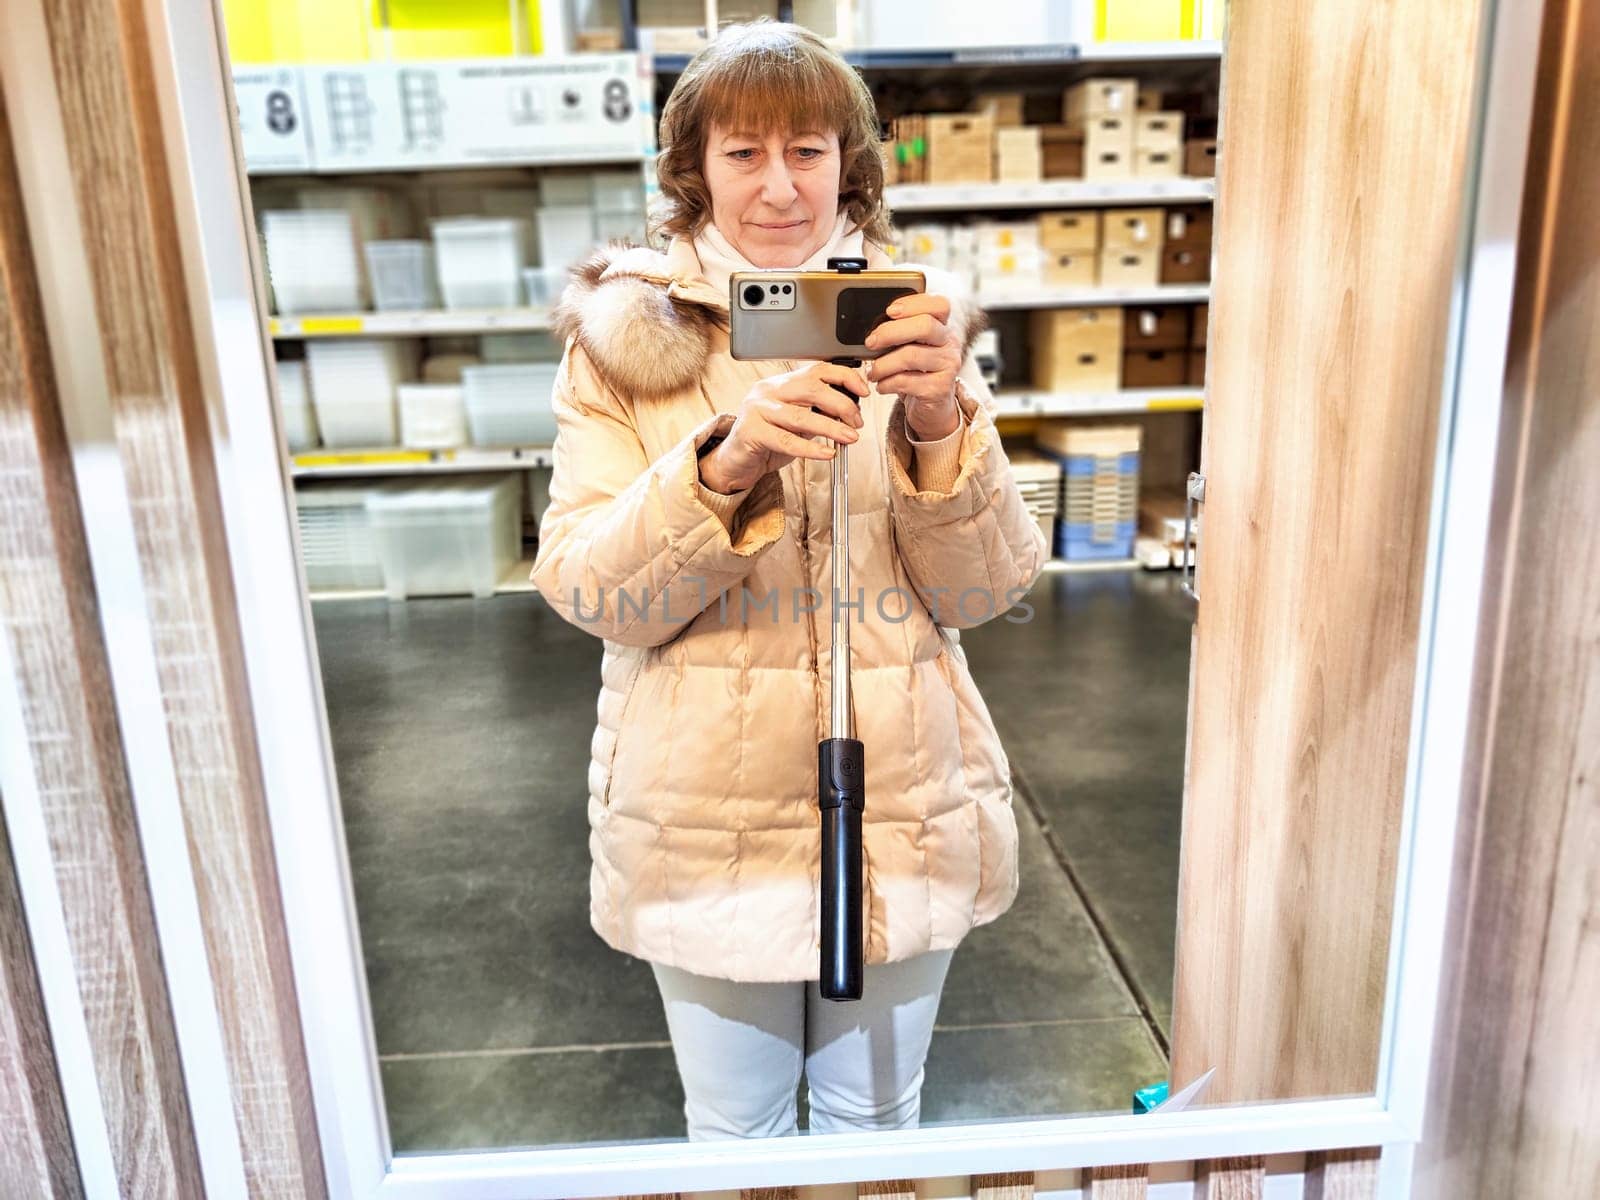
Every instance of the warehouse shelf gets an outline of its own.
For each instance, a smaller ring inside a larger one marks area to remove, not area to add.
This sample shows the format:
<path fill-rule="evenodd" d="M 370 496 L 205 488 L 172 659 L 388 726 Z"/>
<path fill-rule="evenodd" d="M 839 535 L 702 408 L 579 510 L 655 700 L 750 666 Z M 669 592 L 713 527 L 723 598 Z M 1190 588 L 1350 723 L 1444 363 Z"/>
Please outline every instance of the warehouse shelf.
<path fill-rule="evenodd" d="M 853 66 L 869 71 L 920 70 L 957 67 L 977 69 L 1019 67 L 1062 67 L 1076 64 L 1202 62 L 1221 59 L 1221 40 L 1188 40 L 1167 42 L 1073 43 L 1049 45 L 907 49 L 843 49 L 843 57 Z M 685 69 L 691 56 L 684 53 L 664 53 L 653 55 L 653 66 L 658 75 L 676 75 Z"/>
<path fill-rule="evenodd" d="M 523 447 L 466 447 L 444 450 L 415 450 L 399 448 L 351 449 L 320 449 L 293 455 L 290 472 L 297 478 L 455 473 L 542 468 L 553 465 L 553 450 L 547 446 Z"/>
<path fill-rule="evenodd" d="M 1207 203 L 1215 200 L 1215 179 L 1182 177 L 1161 179 L 1135 178 L 1112 180 L 1059 179 L 1025 183 L 1013 182 L 950 184 L 904 184 L 885 187 L 885 200 L 895 212 L 1092 206 L 1149 203 Z"/>
<path fill-rule="evenodd" d="M 530 580 L 534 559 L 533 554 L 525 552 L 503 575 L 495 588 L 495 595 L 506 595 L 530 593 L 536 590 Z M 310 590 L 310 598 L 314 601 L 381 600 L 388 598 L 383 588 L 327 588 Z"/>
<path fill-rule="evenodd" d="M 979 293 L 978 300 L 983 308 L 991 310 L 1091 307 L 1138 304 L 1169 304 L 1203 302 L 1209 300 L 1210 288 L 1209 283 L 1157 285 L 1137 288 L 1080 288 L 1074 289 L 1039 287 L 1025 289 L 1019 288 Z"/>
<path fill-rule="evenodd" d="M 307 338 L 437 336 L 526 332 L 548 330 L 551 326 L 549 310 L 544 308 L 506 308 L 508 309 L 403 311 L 285 316 L 269 318 L 269 333 L 275 339 L 303 339 Z"/>
<path fill-rule="evenodd" d="M 1175 387 L 1171 388 L 1129 389 L 1103 393 L 1075 392 L 1050 392 L 1027 389 L 1005 389 L 996 393 L 997 415 L 1001 417 L 1030 416 L 1058 416 L 1120 414 L 1167 411 L 1195 411 L 1203 408 L 1204 390 L 1198 387 Z"/>

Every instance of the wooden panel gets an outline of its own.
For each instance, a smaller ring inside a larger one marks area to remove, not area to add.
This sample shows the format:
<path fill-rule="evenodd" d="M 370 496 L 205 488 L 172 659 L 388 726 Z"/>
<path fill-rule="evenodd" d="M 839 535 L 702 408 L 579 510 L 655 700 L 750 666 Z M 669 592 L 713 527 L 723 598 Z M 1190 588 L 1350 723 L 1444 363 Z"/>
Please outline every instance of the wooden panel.
<path fill-rule="evenodd" d="M 43 12 L 80 221 L 93 262 L 94 306 L 102 337 L 99 348 L 109 388 L 116 442 L 126 477 L 153 636 L 156 665 L 221 1027 L 249 1195 L 266 1198 L 321 1196 L 325 1188 L 248 698 L 196 339 L 197 316 L 188 309 L 185 269 L 195 270 L 200 247 L 184 241 L 175 221 L 179 202 L 166 154 L 167 134 L 157 100 L 176 71 L 165 35 L 152 37 L 144 22 L 163 19 L 162 5 L 134 0 L 38 0 Z"/>
<path fill-rule="evenodd" d="M 1244 1156 L 1201 1161 L 1197 1164 L 1194 1194 L 1195 1200 L 1260 1200 L 1265 1186 L 1265 1159 L 1260 1156 Z"/>
<path fill-rule="evenodd" d="M 1000 1173 L 975 1175 L 971 1177 L 971 1200 L 1031 1200 L 1034 1194 L 1034 1175 L 1030 1172 L 1015 1173 Z"/>
<path fill-rule="evenodd" d="M 0 616 L 20 687 L 33 767 L 44 814 L 117 1177 L 124 1196 L 198 1197 L 203 1192 L 115 714 L 72 468 L 59 410 L 4 99 L 0 97 L 0 481 Z M 48 1055 L 48 1038 L 39 1038 L 31 1053 Z"/>
<path fill-rule="evenodd" d="M 916 1200 L 915 1180 L 899 1179 L 895 1180 L 874 1181 L 860 1183 L 857 1188 L 857 1193 L 860 1200 L 870 1197 L 880 1200 Z"/>
<path fill-rule="evenodd" d="M 1593 474 L 1600 452 L 1600 137 L 1594 114 L 1600 102 L 1600 7 L 1582 0 L 1546 0 L 1537 71 L 1499 452 L 1489 563 L 1469 744 L 1471 773 L 1464 794 L 1430 1095 L 1438 1098 L 1417 1153 L 1414 1195 L 1425 1200 L 1467 1195 L 1590 1196 L 1600 1194 L 1600 1099 L 1593 1081 L 1600 1072 L 1595 996 L 1600 993 L 1600 881 L 1594 851 L 1600 840 L 1600 493 Z"/>
<path fill-rule="evenodd" d="M 1149 1172 L 1147 1163 L 1089 1168 L 1083 1172 L 1084 1191 L 1086 1200 L 1143 1200 L 1148 1195 L 1149 1183 Z"/>
<path fill-rule="evenodd" d="M 1182 835 L 1172 1082 L 1175 1091 L 1215 1065 L 1205 1104 L 1372 1094 L 1376 1081 L 1440 385 L 1460 220 L 1480 10 L 1477 0 L 1397 0 L 1382 4 L 1265 0 L 1231 9 L 1224 72 L 1208 396 L 1202 456 L 1207 482 L 1193 674 L 1190 756 Z"/>
<path fill-rule="evenodd" d="M 1376 1147 L 1369 1147 L 1308 1153 L 1304 1178 L 1304 1200 L 1370 1200 L 1377 1195 L 1378 1173 L 1380 1150 Z"/>
<path fill-rule="evenodd" d="M 58 1200 L 81 1197 L 83 1192 L 56 1068 L 55 1057 L 14 871 L 13 859 L 4 822 L 0 820 L 0 1195 Z"/>

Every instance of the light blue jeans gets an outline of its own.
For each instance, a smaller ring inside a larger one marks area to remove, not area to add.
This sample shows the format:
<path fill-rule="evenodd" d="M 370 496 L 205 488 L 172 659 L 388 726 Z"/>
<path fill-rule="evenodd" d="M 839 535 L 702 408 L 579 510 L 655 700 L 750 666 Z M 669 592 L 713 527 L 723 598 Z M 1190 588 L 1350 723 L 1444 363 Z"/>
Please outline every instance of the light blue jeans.
<path fill-rule="evenodd" d="M 692 1141 L 798 1135 L 796 1094 L 803 1068 L 807 1079 L 811 1133 L 917 1128 L 925 1063 L 952 950 L 942 949 L 896 963 L 866 965 L 860 1001 L 822 1000 L 817 982 L 753 983 L 710 978 L 652 962 L 661 993 L 678 1069 L 683 1084 L 688 1138 Z"/>

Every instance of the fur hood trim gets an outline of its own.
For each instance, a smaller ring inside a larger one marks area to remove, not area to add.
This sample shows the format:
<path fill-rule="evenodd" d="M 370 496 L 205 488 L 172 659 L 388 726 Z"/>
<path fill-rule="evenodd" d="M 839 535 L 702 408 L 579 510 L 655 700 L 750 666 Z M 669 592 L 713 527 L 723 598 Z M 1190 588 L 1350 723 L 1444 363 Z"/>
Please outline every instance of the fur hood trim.
<path fill-rule="evenodd" d="M 554 333 L 563 342 L 575 337 L 607 382 L 635 400 L 661 399 L 689 387 L 699 378 L 710 351 L 711 312 L 702 305 L 673 298 L 666 256 L 649 248 L 614 243 L 599 250 L 573 268 L 570 281 L 552 315 Z"/>
<path fill-rule="evenodd" d="M 713 296 L 703 279 L 686 277 L 673 256 L 645 247 L 612 242 L 572 268 L 570 281 L 552 315 L 554 333 L 564 343 L 575 338 L 610 385 L 634 400 L 662 399 L 691 387 L 700 379 L 710 352 L 712 327 L 726 324 L 725 299 Z M 979 333 L 988 327 L 987 316 L 961 281 L 949 271 L 907 263 L 926 274 L 929 289 L 952 297 L 951 324 L 968 354 Z"/>

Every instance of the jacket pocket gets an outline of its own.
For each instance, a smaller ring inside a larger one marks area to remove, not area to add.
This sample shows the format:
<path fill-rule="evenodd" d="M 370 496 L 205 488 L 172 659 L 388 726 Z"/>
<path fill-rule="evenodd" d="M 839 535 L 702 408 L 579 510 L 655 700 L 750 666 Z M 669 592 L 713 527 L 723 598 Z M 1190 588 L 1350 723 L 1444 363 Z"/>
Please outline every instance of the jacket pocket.
<path fill-rule="evenodd" d="M 613 798 L 616 768 L 620 760 L 623 741 L 628 730 L 636 696 L 653 660 L 657 657 L 657 647 L 649 647 L 638 655 L 626 679 L 623 691 L 623 698 L 611 749 L 606 766 L 606 782 L 601 801 L 601 806 L 609 811 Z"/>

